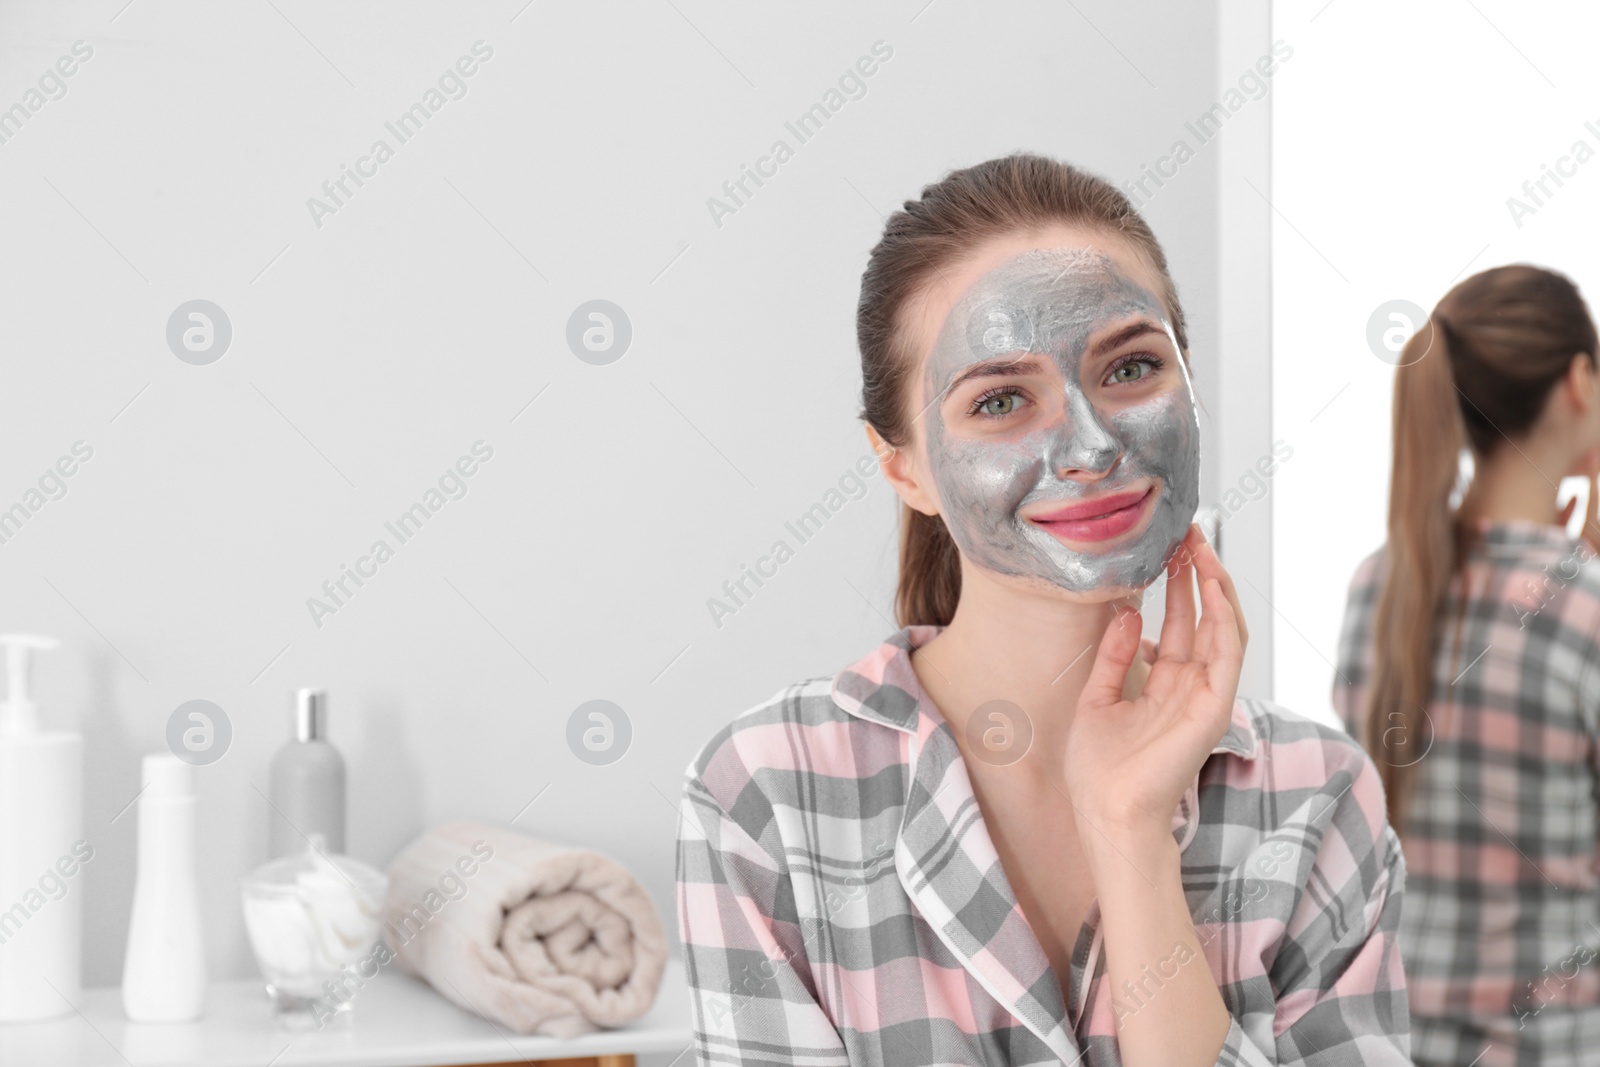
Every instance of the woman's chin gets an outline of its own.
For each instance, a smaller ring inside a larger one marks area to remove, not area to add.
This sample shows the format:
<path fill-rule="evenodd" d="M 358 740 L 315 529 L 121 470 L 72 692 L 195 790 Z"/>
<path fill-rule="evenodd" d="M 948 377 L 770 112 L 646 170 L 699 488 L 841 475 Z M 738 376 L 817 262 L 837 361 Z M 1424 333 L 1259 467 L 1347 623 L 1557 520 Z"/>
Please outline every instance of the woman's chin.
<path fill-rule="evenodd" d="M 1002 581 L 1032 593 L 1044 596 L 1053 600 L 1076 604 L 1093 605 L 1118 604 L 1126 601 L 1129 606 L 1138 607 L 1144 590 L 1151 583 L 1147 582 L 1142 585 L 1131 585 L 1116 583 L 1108 583 L 1086 588 L 1080 585 L 1036 576 L 1019 577 L 1007 575 L 997 575 Z"/>
<path fill-rule="evenodd" d="M 982 545 L 980 558 L 975 559 L 964 547 L 961 551 L 964 581 L 979 576 L 1004 587 L 1083 604 L 1103 604 L 1132 598 L 1136 605 L 1144 590 L 1159 580 L 1166 570 L 1166 561 L 1182 542 L 1163 536 L 1156 540 L 1150 531 L 1100 553 L 1074 552 L 1049 535 L 1034 530 L 1025 542 L 1004 547 Z"/>

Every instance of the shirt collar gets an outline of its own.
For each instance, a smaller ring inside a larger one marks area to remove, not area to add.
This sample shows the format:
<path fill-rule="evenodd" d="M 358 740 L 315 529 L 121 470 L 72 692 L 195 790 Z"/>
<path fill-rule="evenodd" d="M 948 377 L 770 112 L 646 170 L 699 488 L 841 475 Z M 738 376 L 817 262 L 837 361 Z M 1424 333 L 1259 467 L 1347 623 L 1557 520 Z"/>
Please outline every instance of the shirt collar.
<path fill-rule="evenodd" d="M 944 627 L 931 625 L 908 625 L 893 633 L 871 652 L 835 675 L 832 685 L 832 699 L 843 710 L 859 718 L 908 733 L 917 733 L 920 717 L 939 715 L 917 680 L 910 658 L 910 651 L 932 640 Z"/>
<path fill-rule="evenodd" d="M 1523 519 L 1498 519 L 1478 518 L 1472 521 L 1472 526 L 1479 536 L 1479 543 L 1489 549 L 1507 546 L 1548 546 L 1560 548 L 1571 548 L 1577 541 L 1566 531 L 1566 526 Z"/>

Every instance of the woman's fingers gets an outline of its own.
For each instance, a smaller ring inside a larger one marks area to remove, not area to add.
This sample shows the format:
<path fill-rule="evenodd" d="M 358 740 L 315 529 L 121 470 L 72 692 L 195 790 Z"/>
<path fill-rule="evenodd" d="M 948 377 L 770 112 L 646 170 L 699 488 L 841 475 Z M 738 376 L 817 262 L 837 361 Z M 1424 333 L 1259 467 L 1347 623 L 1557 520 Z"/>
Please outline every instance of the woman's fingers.
<path fill-rule="evenodd" d="M 1576 467 L 1583 473 L 1585 480 L 1585 506 L 1583 523 L 1578 536 L 1595 551 L 1600 552 L 1600 449 L 1589 449 L 1580 458 Z M 1579 496 L 1575 495 L 1557 512 L 1556 526 L 1566 528 L 1576 511 Z"/>
<path fill-rule="evenodd" d="M 1242 666 L 1243 646 L 1239 638 L 1239 627 L 1234 616 L 1234 609 L 1218 580 L 1209 578 L 1202 581 L 1202 596 L 1206 615 L 1203 625 L 1208 625 L 1207 643 L 1209 647 L 1205 659 L 1208 685 L 1212 692 L 1231 710 Z"/>
<path fill-rule="evenodd" d="M 1233 580 L 1214 550 L 1201 534 L 1197 534 L 1201 543 L 1199 549 L 1194 555 L 1199 580 L 1215 579 L 1229 602 L 1235 619 L 1241 649 L 1248 645 L 1248 632 L 1244 614 Z"/>
<path fill-rule="evenodd" d="M 1585 469 L 1591 478 L 1600 476 L 1600 447 L 1588 450 L 1585 456 L 1586 465 Z"/>
<path fill-rule="evenodd" d="M 1115 704 L 1121 700 L 1124 683 L 1140 642 L 1142 619 L 1137 609 L 1129 608 L 1123 610 L 1114 609 L 1113 617 L 1102 636 L 1080 699 L 1080 707 Z"/>
<path fill-rule="evenodd" d="M 1600 459 L 1600 449 L 1591 454 L 1590 476 L 1588 481 L 1587 492 L 1588 499 L 1587 504 L 1585 526 L 1582 532 L 1592 543 L 1600 542 L 1600 470 L 1596 470 L 1595 462 Z"/>
<path fill-rule="evenodd" d="M 1141 638 L 1140 643 L 1140 654 L 1145 661 L 1150 664 L 1154 664 L 1159 655 L 1159 649 L 1156 642 L 1148 638 Z"/>
<path fill-rule="evenodd" d="M 1190 657 L 1194 642 L 1196 610 L 1191 576 L 1193 572 L 1193 542 L 1197 534 L 1197 528 L 1191 525 L 1169 564 L 1168 570 L 1164 617 L 1158 645 L 1162 658 L 1186 660 Z"/>

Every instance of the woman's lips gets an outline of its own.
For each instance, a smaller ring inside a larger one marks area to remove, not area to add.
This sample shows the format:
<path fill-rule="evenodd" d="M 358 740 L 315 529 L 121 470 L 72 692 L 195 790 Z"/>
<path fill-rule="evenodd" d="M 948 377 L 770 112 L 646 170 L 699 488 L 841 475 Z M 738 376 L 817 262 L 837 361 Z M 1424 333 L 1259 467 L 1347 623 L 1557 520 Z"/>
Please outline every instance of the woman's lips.
<path fill-rule="evenodd" d="M 1059 510 L 1051 514 L 1061 517 L 1029 520 L 1060 539 L 1075 542 L 1096 542 L 1112 539 L 1135 527 L 1144 517 L 1156 495 L 1153 486 L 1140 493 L 1121 494 Z"/>

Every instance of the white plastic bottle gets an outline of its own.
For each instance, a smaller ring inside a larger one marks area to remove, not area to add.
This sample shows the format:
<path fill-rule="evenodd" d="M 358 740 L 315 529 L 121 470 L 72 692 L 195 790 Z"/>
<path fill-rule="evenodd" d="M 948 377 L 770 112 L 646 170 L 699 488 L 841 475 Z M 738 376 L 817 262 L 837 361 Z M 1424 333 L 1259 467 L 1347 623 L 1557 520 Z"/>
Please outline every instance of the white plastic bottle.
<path fill-rule="evenodd" d="M 21 634 L 0 635 L 7 665 L 7 698 L 0 702 L 0 1023 L 20 1022 L 71 1014 L 80 999 L 82 878 L 77 869 L 87 843 L 82 840 L 82 735 L 75 732 L 42 732 L 29 691 L 30 654 L 59 646 L 52 638 Z"/>
<path fill-rule="evenodd" d="M 126 1016 L 134 1022 L 181 1022 L 197 1019 L 203 1012 L 207 980 L 196 873 L 196 808 L 191 766 L 171 754 L 152 754 L 142 757 L 142 792 L 139 799 L 137 872 L 122 986 L 122 998 Z"/>

